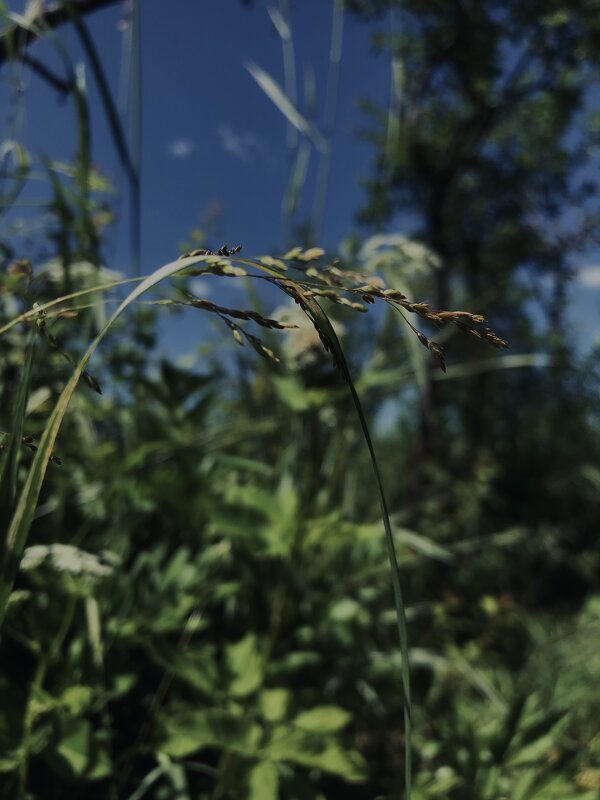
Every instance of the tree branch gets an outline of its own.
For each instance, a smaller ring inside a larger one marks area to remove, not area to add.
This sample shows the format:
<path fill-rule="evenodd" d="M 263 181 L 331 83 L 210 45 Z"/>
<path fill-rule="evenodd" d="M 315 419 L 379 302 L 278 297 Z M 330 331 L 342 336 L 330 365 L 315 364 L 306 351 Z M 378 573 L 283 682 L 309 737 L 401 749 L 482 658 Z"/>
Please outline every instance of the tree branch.
<path fill-rule="evenodd" d="M 17 23 L 6 30 L 0 37 L 0 66 L 12 57 L 20 56 L 27 46 L 42 36 L 45 29 L 56 29 L 71 19 L 71 11 L 82 16 L 105 7 L 116 4 L 120 0 L 70 0 L 69 5 L 61 3 L 51 6 L 27 21 L 33 27 L 24 27 Z"/>

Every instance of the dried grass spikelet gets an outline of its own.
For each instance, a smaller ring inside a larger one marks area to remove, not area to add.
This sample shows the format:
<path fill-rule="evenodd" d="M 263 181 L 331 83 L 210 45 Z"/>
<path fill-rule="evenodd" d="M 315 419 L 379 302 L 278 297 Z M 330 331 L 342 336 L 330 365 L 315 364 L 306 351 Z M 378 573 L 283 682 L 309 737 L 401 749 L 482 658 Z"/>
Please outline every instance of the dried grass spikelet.
<path fill-rule="evenodd" d="M 322 360 L 323 343 L 320 335 L 313 323 L 307 316 L 298 304 L 289 303 L 275 309 L 273 313 L 278 319 L 283 320 L 291 327 L 297 328 L 284 335 L 283 351 L 289 361 L 301 369 L 312 366 Z M 345 334 L 346 328 L 340 321 L 331 320 L 332 325 L 339 339 Z"/>
<path fill-rule="evenodd" d="M 284 329 L 297 327 L 297 325 L 289 322 L 268 318 L 253 310 L 243 310 L 224 307 L 205 299 L 195 297 L 186 292 L 186 295 L 190 298 L 188 303 L 181 303 L 187 305 L 223 316 L 236 319 L 252 321 L 261 326 L 268 329 L 276 329 L 280 330 Z"/>
<path fill-rule="evenodd" d="M 225 323 L 232 333 L 234 339 L 240 346 L 244 346 L 246 340 L 256 352 L 263 357 L 275 363 L 279 363 L 280 360 L 271 349 L 266 346 L 259 338 L 249 333 L 244 329 L 226 317 L 218 314 Z"/>
<path fill-rule="evenodd" d="M 444 324 L 452 324 L 472 337 L 485 341 L 497 348 L 508 348 L 507 342 L 486 326 L 482 315 L 466 311 L 435 310 L 426 302 L 411 302 L 402 291 L 387 287 L 378 276 L 366 276 L 358 272 L 341 269 L 335 262 L 321 268 L 311 267 L 304 272 L 304 277 L 296 279 L 286 276 L 266 278 L 293 298 L 296 304 L 311 318 L 317 334 L 326 350 L 332 350 L 327 336 L 308 311 L 307 304 L 309 300 L 323 298 L 363 313 L 379 299 L 391 305 L 400 312 L 419 340 L 436 358 L 442 370 L 446 370 L 443 347 L 432 340 L 410 323 L 403 312 L 416 315 L 438 327 Z M 296 250 L 290 252 L 297 258 Z M 347 295 L 354 296 L 355 300 L 350 299 Z"/>
<path fill-rule="evenodd" d="M 251 309 L 238 309 L 222 306 L 205 299 L 195 297 L 188 292 L 184 291 L 187 301 L 173 301 L 177 304 L 189 306 L 216 314 L 228 327 L 237 343 L 242 346 L 247 342 L 261 356 L 278 364 L 279 359 L 272 350 L 268 347 L 257 337 L 247 331 L 232 320 L 242 320 L 251 321 L 266 329 L 275 330 L 281 330 L 298 327 L 295 323 L 267 317 Z"/>
<path fill-rule="evenodd" d="M 21 436 L 21 444 L 33 452 L 37 452 L 38 448 L 35 438 L 29 434 L 25 434 Z M 52 453 L 48 458 L 49 463 L 53 463 L 58 465 L 62 465 L 62 459 L 56 454 Z M 0 453 L 6 450 L 8 446 L 5 442 L 0 442 Z M 0 437 L 10 436 L 10 432 L 4 431 L 0 431 Z"/>
<path fill-rule="evenodd" d="M 62 346 L 58 338 L 48 330 L 47 323 L 49 316 L 56 320 L 61 317 L 69 319 L 75 316 L 67 310 L 62 309 L 57 312 L 49 315 L 45 310 L 39 312 L 34 320 L 38 335 L 42 338 L 67 361 L 70 365 L 74 367 L 76 363 L 74 358 Z M 85 370 L 81 374 L 81 378 L 87 386 L 98 394 L 102 395 L 102 390 L 100 385 L 96 378 Z M 33 309 L 39 304 L 34 303 Z"/>
<path fill-rule="evenodd" d="M 312 303 L 324 299 L 364 314 L 379 299 L 397 310 L 421 342 L 436 358 L 442 370 L 446 370 L 443 347 L 415 327 L 404 313 L 415 315 L 437 327 L 450 323 L 467 334 L 499 348 L 507 348 L 507 343 L 487 326 L 482 315 L 464 311 L 433 310 L 428 303 L 411 301 L 401 290 L 387 287 L 382 279 L 373 272 L 373 259 L 403 256 L 410 261 L 416 260 L 429 268 L 436 266 L 435 258 L 425 247 L 397 237 L 389 241 L 385 238 L 379 243 L 384 250 L 372 253 L 367 273 L 340 268 L 337 259 L 320 266 L 315 263 L 326 254 L 321 248 L 314 247 L 307 250 L 295 247 L 279 258 L 264 256 L 257 259 L 240 259 L 245 267 L 235 266 L 227 259 L 239 252 L 239 247 L 232 249 L 224 246 L 217 251 L 197 250 L 185 255 L 194 257 L 203 262 L 201 268 L 187 270 L 186 274 L 246 275 L 268 281 L 289 295 L 299 308 L 290 325 L 290 309 L 278 311 L 286 315 L 281 319 L 267 318 L 254 311 L 228 308 L 207 300 L 188 295 L 187 304 L 217 314 L 227 323 L 238 343 L 248 342 L 265 357 L 274 358 L 272 352 L 232 320 L 248 320 L 268 329 L 301 328 L 294 338 L 287 337 L 285 346 L 289 356 L 298 363 L 306 363 L 316 359 L 318 342 L 335 356 L 330 338 L 332 334 Z M 295 270 L 288 270 L 287 260 L 298 265 Z M 255 266 L 259 274 L 248 273 L 247 267 Z"/>

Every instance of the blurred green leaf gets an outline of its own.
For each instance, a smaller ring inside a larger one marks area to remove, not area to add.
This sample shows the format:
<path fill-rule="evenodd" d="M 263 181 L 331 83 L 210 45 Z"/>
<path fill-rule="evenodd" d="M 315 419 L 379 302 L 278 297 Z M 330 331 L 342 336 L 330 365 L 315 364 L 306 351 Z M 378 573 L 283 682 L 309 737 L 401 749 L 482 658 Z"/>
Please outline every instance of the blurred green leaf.
<path fill-rule="evenodd" d="M 349 750 L 345 750 L 337 743 L 324 736 L 285 726 L 278 726 L 274 730 L 264 749 L 270 760 L 295 763 L 305 766 L 322 770 L 339 776 L 352 783 L 364 781 L 366 764 L 358 753 Z"/>
<path fill-rule="evenodd" d="M 259 703 L 262 715 L 265 720 L 269 722 L 278 722 L 284 719 L 291 696 L 290 690 L 280 688 L 274 689 L 266 689 L 261 692 L 259 699 Z"/>
<path fill-rule="evenodd" d="M 112 766 L 109 753 L 106 747 L 93 732 L 90 722 L 86 720 L 75 720 L 66 724 L 60 737 L 51 754 L 52 758 L 61 761 L 67 769 L 73 779 L 84 778 L 89 781 L 101 780 L 112 774 Z"/>
<path fill-rule="evenodd" d="M 229 686 L 229 690 L 234 697 L 244 697 L 256 691 L 261 685 L 263 678 L 263 660 L 258 648 L 258 640 L 255 634 L 249 634 L 235 644 L 228 646 L 226 652 L 228 665 L 233 677 Z"/>
<path fill-rule="evenodd" d="M 339 731 L 347 725 L 351 716 L 348 712 L 335 706 L 321 706 L 299 713 L 292 721 L 292 725 L 306 731 L 325 734 Z"/>
<path fill-rule="evenodd" d="M 184 711 L 166 717 L 164 722 L 167 735 L 161 742 L 158 749 L 167 755 L 176 758 L 186 757 L 206 747 L 216 747 L 250 756 L 257 753 L 261 731 L 260 726 L 253 724 L 244 715 L 219 709 L 206 709 L 195 711 Z"/>
<path fill-rule="evenodd" d="M 272 762 L 266 761 L 262 761 L 255 765 L 250 772 L 249 781 L 249 797 L 252 800 L 277 800 L 278 796 L 278 776 L 276 767 Z"/>

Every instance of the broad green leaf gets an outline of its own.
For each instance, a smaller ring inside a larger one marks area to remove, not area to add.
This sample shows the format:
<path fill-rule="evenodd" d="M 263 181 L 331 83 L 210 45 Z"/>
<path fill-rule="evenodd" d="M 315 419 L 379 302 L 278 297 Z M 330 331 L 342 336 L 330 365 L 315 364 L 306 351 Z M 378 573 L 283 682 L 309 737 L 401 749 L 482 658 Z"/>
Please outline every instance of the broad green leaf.
<path fill-rule="evenodd" d="M 344 728 L 347 724 L 351 717 L 350 713 L 343 709 L 335 706 L 320 706 L 299 714 L 292 720 L 292 724 L 297 727 L 310 732 L 321 733 L 334 733 Z"/>
<path fill-rule="evenodd" d="M 123 673 L 125 674 L 118 674 L 114 677 L 113 682 L 108 691 L 108 696 L 112 699 L 120 698 L 129 692 L 134 687 L 139 677 L 135 674 Z"/>
<path fill-rule="evenodd" d="M 218 671 L 215 659 L 214 648 L 210 645 L 203 647 L 191 647 L 186 648 L 161 643 L 151 648 L 152 657 L 163 667 L 177 677 L 205 694 L 211 694 L 216 688 L 218 677 Z"/>
<path fill-rule="evenodd" d="M 352 598 L 342 598 L 333 604 L 329 609 L 328 616 L 331 621 L 338 623 L 346 623 L 359 617 L 363 611 L 362 605 Z"/>
<path fill-rule="evenodd" d="M 65 735 L 61 737 L 52 754 L 65 764 L 73 777 L 85 777 L 88 781 L 99 780 L 107 777 L 112 771 L 111 761 L 107 749 L 94 734 L 90 723 L 86 720 L 78 720 L 71 723 L 67 726 Z"/>
<path fill-rule="evenodd" d="M 263 718 L 270 722 L 278 722 L 284 719 L 287 709 L 290 697 L 290 691 L 282 688 L 276 688 L 274 689 L 267 689 L 262 691 L 259 698 L 259 704 Z"/>
<path fill-rule="evenodd" d="M 258 689 L 263 679 L 263 660 L 258 648 L 257 637 L 253 634 L 249 634 L 236 644 L 228 646 L 226 652 L 227 662 L 233 677 L 229 687 L 230 693 L 236 697 L 245 697 Z"/>
<path fill-rule="evenodd" d="M 364 780 L 366 764 L 361 756 L 355 752 L 342 749 L 337 743 L 330 738 L 286 726 L 282 726 L 275 729 L 270 740 L 264 748 L 264 752 L 270 760 L 300 764 L 307 767 L 319 769 L 339 776 L 350 782 L 360 782 Z"/>
<path fill-rule="evenodd" d="M 561 27 L 565 26 L 569 23 L 571 15 L 568 8 L 561 8 L 550 12 L 541 17 L 540 21 L 542 25 L 550 27 Z"/>
<path fill-rule="evenodd" d="M 168 717 L 165 721 L 166 737 L 160 744 L 158 750 L 174 758 L 183 758 L 206 747 L 214 747 L 234 751 L 247 756 L 257 755 L 261 732 L 260 726 L 253 724 L 246 718 L 232 712 L 219 709 L 206 709 L 197 711 L 185 711 Z"/>
<path fill-rule="evenodd" d="M 321 663 L 323 658 L 322 654 L 314 651 L 306 651 L 296 650 L 281 658 L 269 665 L 269 676 L 277 676 L 281 678 L 285 678 L 291 674 L 303 669 L 316 666 Z"/>
<path fill-rule="evenodd" d="M 278 796 L 278 776 L 276 767 L 272 762 L 266 761 L 262 761 L 255 765 L 250 772 L 249 781 L 249 796 L 250 800 L 277 800 Z"/>
<path fill-rule="evenodd" d="M 80 716 L 90 705 L 94 698 L 94 691 L 91 686 L 81 685 L 73 685 L 64 690 L 57 699 L 69 712 L 75 716 Z"/>

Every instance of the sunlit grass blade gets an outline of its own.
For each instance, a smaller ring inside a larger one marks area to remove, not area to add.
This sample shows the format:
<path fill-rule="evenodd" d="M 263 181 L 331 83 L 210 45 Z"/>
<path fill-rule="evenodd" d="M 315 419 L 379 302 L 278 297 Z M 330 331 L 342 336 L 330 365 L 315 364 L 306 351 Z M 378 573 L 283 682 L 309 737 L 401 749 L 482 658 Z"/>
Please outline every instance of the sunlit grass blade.
<path fill-rule="evenodd" d="M 166 764 L 161 764 L 149 772 L 144 778 L 136 790 L 129 796 L 128 800 L 141 800 L 158 780 L 162 777 L 166 770 Z"/>
<path fill-rule="evenodd" d="M 412 719 L 410 681 L 410 672 L 406 618 L 406 612 L 401 585 L 399 568 L 386 498 L 377 459 L 362 405 L 351 376 L 347 362 L 336 334 L 327 316 L 319 304 L 312 298 L 302 297 L 302 303 L 305 310 L 327 343 L 337 364 L 341 371 L 350 391 L 369 453 L 377 487 L 389 561 L 391 569 L 398 629 L 402 654 L 402 683 L 404 699 L 405 743 L 405 800 L 410 800 L 412 780 Z"/>
<path fill-rule="evenodd" d="M 284 197 L 284 212 L 288 218 L 292 218 L 296 211 L 300 194 L 305 183 L 310 157 L 311 148 L 309 142 L 303 141 L 298 148 L 287 191 Z"/>
<path fill-rule="evenodd" d="M 27 152 L 21 144 L 13 140 L 5 140 L 0 147 L 0 169 L 2 176 L 9 174 L 8 164 L 11 156 L 14 162 L 13 174 L 7 180 L 12 180 L 12 184 L 4 191 L 4 177 L 0 177 L 0 216 L 12 207 L 18 198 L 24 186 L 30 170 L 30 160 Z"/>
<path fill-rule="evenodd" d="M 92 220 L 90 198 L 90 178 L 92 166 L 91 159 L 91 140 L 90 113 L 88 101 L 85 73 L 83 66 L 79 64 L 76 70 L 76 78 L 73 90 L 77 117 L 77 132 L 78 142 L 76 162 L 76 180 L 78 188 L 78 208 L 79 214 L 78 223 L 79 233 L 86 257 L 97 264 L 99 260 L 98 255 L 98 235 Z"/>
<path fill-rule="evenodd" d="M 36 335 L 32 330 L 27 347 L 20 381 L 12 411 L 6 408 L 10 421 L 9 441 L 6 450 L 1 456 L 0 465 L 0 520 L 8 521 L 13 513 L 17 489 L 18 468 L 22 444 L 23 428 L 26 411 L 31 379 L 31 375 Z M 4 554 L 4 529 L 0 528 L 2 548 L 2 554 Z"/>
<path fill-rule="evenodd" d="M 32 308 L 9 321 L 0 327 L 0 335 L 5 333 L 20 323 L 24 322 L 38 316 L 45 311 L 70 300 L 78 298 L 83 296 L 108 290 L 112 288 L 123 286 L 132 283 L 141 282 L 145 278 L 137 277 L 108 282 L 73 292 L 54 299 L 45 303 L 40 304 Z"/>
<path fill-rule="evenodd" d="M 321 152 L 317 174 L 313 218 L 313 227 L 315 238 L 319 239 L 325 215 L 330 177 L 332 146 L 339 88 L 339 79 L 343 48 L 344 12 L 344 0 L 334 0 L 329 60 L 325 100 L 324 125 L 324 134 L 327 145 L 325 150 Z"/>
<path fill-rule="evenodd" d="M 289 1 L 281 9 L 271 6 L 267 6 L 266 10 L 281 41 L 282 45 L 284 72 L 284 82 L 286 95 L 294 106 L 297 104 L 297 86 L 295 52 L 290 14 Z M 295 126 L 288 120 L 286 132 L 286 143 L 289 150 L 297 146 L 298 135 Z"/>
<path fill-rule="evenodd" d="M 446 373 L 439 371 L 432 373 L 432 380 L 437 381 L 445 381 L 472 377 L 489 372 L 514 369 L 537 369 L 550 367 L 551 362 L 550 357 L 543 353 L 524 353 L 481 359 L 466 363 L 461 363 L 448 366 Z M 413 386 L 414 371 L 412 367 L 402 367 L 383 370 L 374 370 L 364 373 L 356 383 L 361 391 L 376 388 L 390 388 L 396 393 L 400 385 Z"/>
<path fill-rule="evenodd" d="M 264 70 L 253 62 L 247 61 L 245 66 L 259 86 L 279 110 L 294 127 L 312 141 L 319 151 L 325 151 L 327 147 L 327 142 L 321 134 L 294 105 L 274 79 Z"/>

